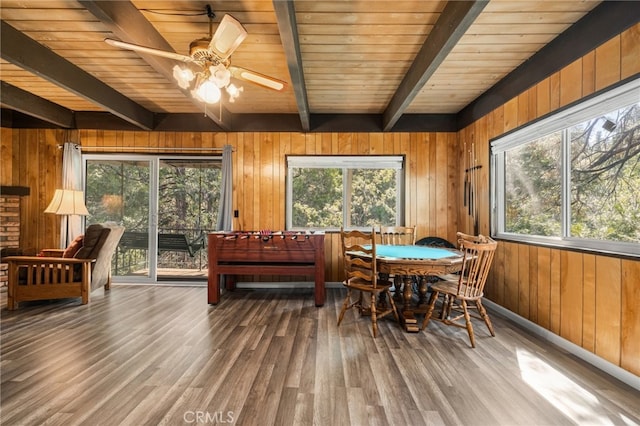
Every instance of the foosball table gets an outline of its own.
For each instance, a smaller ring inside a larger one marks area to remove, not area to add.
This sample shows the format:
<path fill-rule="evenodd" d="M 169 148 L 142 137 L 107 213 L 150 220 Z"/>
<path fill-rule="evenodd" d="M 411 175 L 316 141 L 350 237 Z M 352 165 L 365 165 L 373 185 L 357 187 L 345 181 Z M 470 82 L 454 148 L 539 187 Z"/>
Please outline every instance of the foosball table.
<path fill-rule="evenodd" d="M 240 275 L 314 276 L 315 284 L 315 306 L 322 306 L 325 301 L 324 258 L 324 233 L 296 232 L 278 232 L 264 231 L 246 232 L 236 231 L 231 231 L 208 233 L 208 304 L 217 304 L 220 299 L 220 276 L 225 275 L 225 288 L 232 291 L 235 287 L 235 276 Z"/>

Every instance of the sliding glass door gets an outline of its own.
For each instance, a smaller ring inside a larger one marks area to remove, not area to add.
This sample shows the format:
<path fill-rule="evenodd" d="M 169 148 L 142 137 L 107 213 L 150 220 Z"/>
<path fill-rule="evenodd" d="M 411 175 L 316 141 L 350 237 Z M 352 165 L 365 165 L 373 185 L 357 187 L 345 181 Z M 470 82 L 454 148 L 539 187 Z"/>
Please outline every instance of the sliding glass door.
<path fill-rule="evenodd" d="M 221 176 L 220 161 L 205 160 L 197 158 L 168 158 L 159 160 L 159 171 L 157 227 L 158 246 L 157 271 L 158 280 L 179 280 L 206 279 L 206 234 L 215 230 L 218 212 Z"/>
<path fill-rule="evenodd" d="M 85 192 L 86 204 L 90 214 L 86 219 L 86 224 L 109 222 L 115 222 L 125 226 L 125 231 L 113 259 L 112 270 L 113 277 L 126 276 L 137 282 L 150 281 L 154 273 L 153 268 L 154 264 L 151 260 L 154 256 L 153 249 L 154 245 L 149 241 L 153 231 L 152 208 L 154 204 L 152 188 L 154 179 L 153 160 L 148 158 L 129 156 L 127 160 L 114 157 L 85 155 Z"/>
<path fill-rule="evenodd" d="M 126 229 L 113 260 L 112 273 L 115 282 L 142 282 L 157 283 L 195 281 L 205 281 L 207 276 L 206 261 L 206 235 L 216 228 L 221 176 L 221 159 L 217 157 L 173 157 L 137 155 L 84 155 L 86 202 L 90 214 L 87 218 L 87 224 L 111 221 L 123 224 Z"/>

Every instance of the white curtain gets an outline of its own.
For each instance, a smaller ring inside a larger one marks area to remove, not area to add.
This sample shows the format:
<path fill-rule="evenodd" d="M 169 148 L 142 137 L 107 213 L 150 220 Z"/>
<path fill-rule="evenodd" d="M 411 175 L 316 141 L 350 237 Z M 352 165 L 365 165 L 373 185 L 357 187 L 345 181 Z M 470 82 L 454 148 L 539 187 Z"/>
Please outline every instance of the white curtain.
<path fill-rule="evenodd" d="M 232 154 L 233 150 L 231 145 L 225 145 L 223 150 L 222 163 L 222 174 L 221 189 L 219 209 L 216 230 L 221 231 L 228 231 L 232 230 L 232 192 L 233 188 L 232 175 Z"/>
<path fill-rule="evenodd" d="M 80 145 L 70 142 L 66 142 L 63 146 L 63 164 L 62 175 L 63 173 L 62 189 L 66 189 L 83 190 L 82 185 L 82 157 Z M 72 216 L 62 216 L 60 237 L 60 247 L 65 249 L 67 244 L 74 240 L 77 236 L 83 233 L 82 223 L 83 217 L 74 215 Z"/>

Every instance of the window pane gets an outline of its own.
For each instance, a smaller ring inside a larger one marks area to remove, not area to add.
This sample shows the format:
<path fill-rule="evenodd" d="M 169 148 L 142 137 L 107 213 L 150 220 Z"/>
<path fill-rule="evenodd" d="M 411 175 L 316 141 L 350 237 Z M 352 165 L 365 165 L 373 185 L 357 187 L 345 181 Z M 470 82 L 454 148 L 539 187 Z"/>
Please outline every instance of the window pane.
<path fill-rule="evenodd" d="M 149 191 L 149 181 L 150 173 L 148 161 L 129 161 L 89 160 L 86 166 L 86 204 L 91 207 L 91 213 L 87 218 L 87 223 L 98 223 L 113 221 L 124 225 L 127 230 L 148 229 Z"/>
<path fill-rule="evenodd" d="M 342 223 L 343 200 L 342 175 L 342 169 L 336 168 L 292 168 L 292 226 L 297 227 L 315 227 L 319 228 L 334 227 L 340 227 Z"/>
<path fill-rule="evenodd" d="M 302 229 L 307 228 L 329 230 L 335 230 L 341 227 L 365 229 L 375 225 L 385 224 L 398 225 L 402 221 L 398 208 L 402 203 L 403 158 L 399 156 L 292 156 L 287 158 L 287 196 L 286 205 L 287 215 L 286 222 L 288 229 Z"/>
<path fill-rule="evenodd" d="M 582 123 L 571 128 L 571 224 L 570 233 L 572 237 L 576 237 L 619 242 L 640 242 L 640 104 L 636 104 Z"/>
<path fill-rule="evenodd" d="M 561 132 L 557 132 L 505 152 L 505 232 L 543 236 L 561 236 L 561 213 L 562 209 L 561 196 Z"/>
<path fill-rule="evenodd" d="M 360 227 L 367 227 L 376 226 L 382 224 L 396 224 L 396 203 L 397 197 L 396 170 L 390 169 L 356 169 L 351 171 L 351 192 L 350 203 L 351 207 L 350 222 L 349 226 Z"/>
<path fill-rule="evenodd" d="M 157 274 L 159 278 L 172 279 L 182 271 L 195 278 L 199 275 L 206 263 L 207 253 L 205 247 L 206 234 L 216 230 L 219 205 L 221 179 L 221 161 L 193 158 L 183 159 L 173 158 L 159 160 L 158 212 L 157 217 L 158 234 L 177 234 L 184 237 L 189 244 L 179 249 L 166 242 L 168 237 L 158 238 Z"/>
<path fill-rule="evenodd" d="M 91 213 L 87 218 L 87 224 L 113 221 L 124 225 L 126 232 L 145 236 L 149 228 L 149 198 L 151 170 L 149 161 L 109 160 L 86 160 L 86 205 Z M 126 246 L 124 236 L 112 260 L 112 271 L 114 276 L 148 276 L 150 262 L 147 237 L 135 239 L 136 247 L 132 249 Z"/>

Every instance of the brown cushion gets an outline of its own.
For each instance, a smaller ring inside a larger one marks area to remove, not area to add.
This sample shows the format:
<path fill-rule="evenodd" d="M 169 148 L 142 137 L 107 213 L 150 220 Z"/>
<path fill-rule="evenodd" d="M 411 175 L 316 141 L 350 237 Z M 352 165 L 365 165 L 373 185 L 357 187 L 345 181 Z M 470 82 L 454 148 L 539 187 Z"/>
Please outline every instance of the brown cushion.
<path fill-rule="evenodd" d="M 85 230 L 83 245 L 74 256 L 75 258 L 84 259 L 96 259 L 109 234 L 111 229 L 98 224 L 92 224 Z"/>
<path fill-rule="evenodd" d="M 76 237 L 71 243 L 65 250 L 62 257 L 65 258 L 73 258 L 83 245 L 84 235 L 79 235 L 81 236 Z"/>

